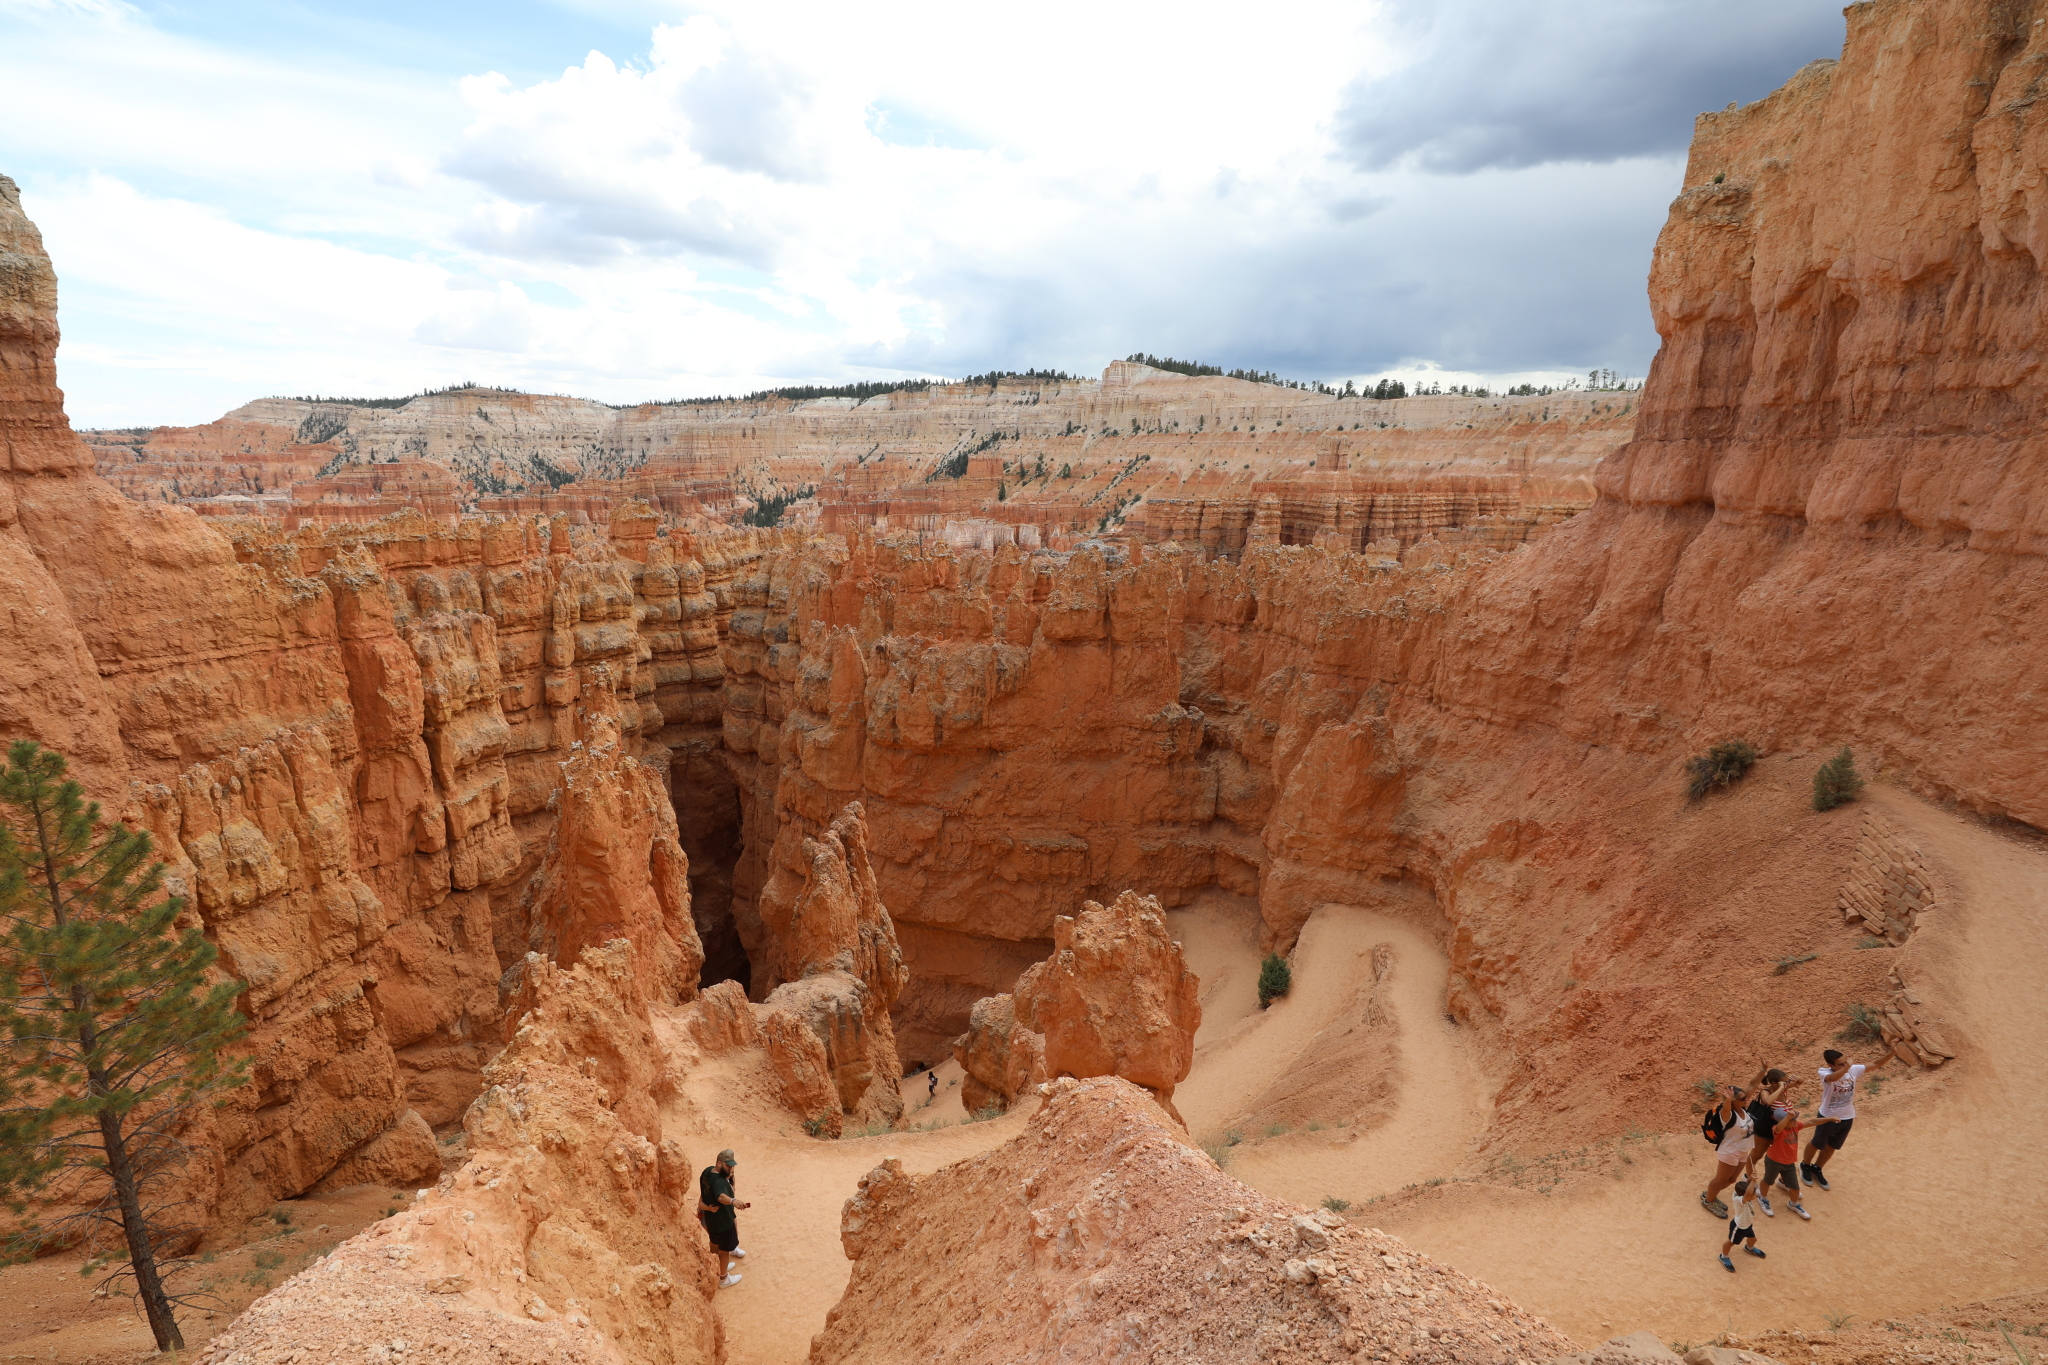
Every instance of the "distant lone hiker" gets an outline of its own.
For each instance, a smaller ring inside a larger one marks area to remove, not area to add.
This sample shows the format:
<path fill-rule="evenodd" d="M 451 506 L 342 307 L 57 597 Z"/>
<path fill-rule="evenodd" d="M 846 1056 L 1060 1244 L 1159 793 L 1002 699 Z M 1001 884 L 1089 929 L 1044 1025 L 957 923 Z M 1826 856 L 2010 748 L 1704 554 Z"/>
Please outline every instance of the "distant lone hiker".
<path fill-rule="evenodd" d="M 722 1255 L 720 1287 L 733 1287 L 743 1277 L 731 1269 L 736 1258 L 744 1258 L 747 1253 L 738 1246 L 735 1210 L 751 1207 L 749 1203 L 735 1201 L 733 1179 L 737 1159 L 730 1148 L 720 1152 L 714 1165 L 705 1169 L 700 1176 L 700 1218 L 712 1244 Z"/>
<path fill-rule="evenodd" d="M 935 1069 L 928 1072 L 928 1104 L 931 1099 L 935 1099 L 936 1093 L 938 1086 L 938 1082 Z"/>
<path fill-rule="evenodd" d="M 1830 1048 L 1823 1051 L 1825 1066 L 1818 1071 L 1822 1084 L 1822 1097 L 1812 1138 L 1807 1147 L 1801 1171 L 1807 1183 L 1817 1185 L 1826 1192 L 1831 1186 L 1822 1171 L 1846 1141 L 1855 1117 L 1854 1099 L 1857 1080 L 1871 1067 L 1849 1061 L 1840 1050 Z M 1888 1051 L 1873 1067 L 1882 1067 L 1894 1059 Z"/>

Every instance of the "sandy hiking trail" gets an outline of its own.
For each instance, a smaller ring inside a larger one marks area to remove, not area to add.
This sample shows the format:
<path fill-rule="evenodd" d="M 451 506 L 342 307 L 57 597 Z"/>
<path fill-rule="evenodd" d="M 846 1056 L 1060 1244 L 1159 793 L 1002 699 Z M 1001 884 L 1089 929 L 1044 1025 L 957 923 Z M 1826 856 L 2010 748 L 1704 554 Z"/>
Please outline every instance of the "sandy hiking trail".
<path fill-rule="evenodd" d="M 1603 1177 L 1568 1181 L 1545 1194 L 1487 1184 L 1450 1184 L 1352 1213 L 1497 1286 L 1582 1341 L 1649 1326 L 1666 1340 L 1700 1340 L 1724 1331 L 1827 1327 L 1829 1315 L 1852 1314 L 1858 1324 L 1999 1296 L 2048 1282 L 2048 1049 L 2048 851 L 1896 796 L 1883 808 L 1911 831 L 1957 892 L 1952 902 L 1920 922 L 1944 960 L 1935 982 L 1963 1057 L 1933 1073 L 1907 1077 L 1897 1064 L 1884 1068 L 1884 1094 L 1873 1099 L 1862 1086 L 1852 1137 L 1828 1168 L 1832 1192 L 1808 1191 L 1809 1224 L 1784 1211 L 1758 1221 L 1765 1262 L 1739 1256 L 1732 1276 L 1715 1259 L 1725 1225 L 1696 1204 L 1712 1155 L 1694 1132 L 1634 1145 L 1627 1164 L 1596 1145 L 1589 1164 Z M 1674 1058 L 1674 1085 L 1691 1081 L 1693 1068 Z M 1575 1151 L 1574 1134 L 1559 1132 L 1557 1147 Z M 1850 1055 L 1873 1061 L 1867 1044 Z"/>
<path fill-rule="evenodd" d="M 1256 1008 L 1256 922 L 1237 910 L 1199 903 L 1169 916 L 1196 973 L 1204 979 L 1204 1020 L 1192 1073 L 1174 1097 L 1197 1140 L 1211 1145 L 1225 1132 L 1238 1131 L 1244 1140 L 1228 1149 L 1228 1170 L 1268 1194 L 1312 1206 L 1328 1195 L 1356 1202 L 1455 1170 L 1485 1126 L 1494 1090 L 1466 1033 L 1445 1016 L 1443 1002 L 1448 960 L 1431 934 L 1402 919 L 1364 908 L 1331 904 L 1314 910 L 1293 953 L 1293 989 L 1264 1012 Z M 1328 1032 L 1362 1010 L 1374 976 L 1374 948 L 1391 948 L 1392 965 L 1378 996 L 1395 1057 L 1392 1113 L 1358 1122 L 1342 1110 L 1314 1116 L 1278 1135 L 1245 1127 L 1245 1114 L 1273 1078 L 1327 1043 Z M 1209 971 L 1219 974 L 1218 1013 L 1210 1013 Z"/>
<path fill-rule="evenodd" d="M 1715 1259 L 1724 1225 L 1697 1207 L 1712 1155 L 1692 1131 L 1599 1140 L 1560 1130 L 1542 1182 L 1516 1189 L 1473 1154 L 1497 1089 L 1479 1033 L 1444 1017 L 1445 958 L 1438 936 L 1411 919 L 1347 905 L 1318 907 L 1293 954 L 1294 990 L 1263 1013 L 1256 1007 L 1257 917 L 1249 901 L 1217 893 L 1168 916 L 1201 983 L 1204 1015 L 1192 1074 L 1174 1096 L 1197 1141 L 1214 1145 L 1237 1124 L 1242 1140 L 1225 1151 L 1229 1171 L 1260 1191 L 1310 1205 L 1329 1195 L 1352 1201 L 1351 1215 L 1487 1281 L 1584 1342 L 1646 1327 L 1670 1341 L 1782 1327 L 1822 1329 L 1835 1314 L 1865 1323 L 2048 1284 L 2048 1199 L 2048 1061 L 2048 851 L 1893 793 L 1881 794 L 1884 812 L 1907 827 L 1952 886 L 1951 903 L 1922 918 L 1923 964 L 1964 1055 L 1939 1071 L 1911 1076 L 1889 1066 L 1882 1095 L 1858 1094 L 1858 1127 L 1832 1168 L 1833 1192 L 1809 1191 L 1810 1224 L 1780 1210 L 1758 1224 L 1767 1261 L 1742 1260 L 1732 1276 Z M 906 1123 L 947 1123 L 938 1130 L 827 1142 L 808 1138 L 776 1104 L 764 1058 L 725 1058 L 692 1075 L 669 1117 L 707 1157 L 723 1144 L 741 1150 L 746 1281 L 718 1299 L 734 1365 L 798 1363 L 848 1278 L 836 1231 L 840 1208 L 862 1174 L 888 1155 L 921 1172 L 992 1149 L 1021 1128 L 1025 1109 L 994 1122 L 960 1125 L 957 1065 L 941 1065 L 939 1097 L 926 1107 L 926 1076 L 905 1077 Z M 1336 1071 L 1336 1094 L 1382 1092 L 1354 1115 L 1305 1113 L 1280 1135 L 1242 1125 L 1290 1074 Z M 1370 1010 L 1376 1048 L 1322 1066 L 1336 1039 Z M 1690 1086 L 1698 1067 L 1676 1058 L 1671 1084 Z M 1534 1171 L 1546 1154 L 1530 1150 L 1516 1156 Z"/>
<path fill-rule="evenodd" d="M 897 1157 L 910 1172 L 928 1172 L 997 1147 L 1020 1131 L 1034 1101 L 995 1121 L 961 1124 L 957 1063 L 941 1064 L 939 1100 L 923 1109 L 928 1081 L 923 1073 L 903 1079 L 907 1124 L 945 1123 L 938 1129 L 828 1140 L 809 1137 L 774 1097 L 778 1084 L 763 1052 L 749 1052 L 713 1059 L 690 1072 L 679 1095 L 664 1110 L 664 1132 L 680 1139 L 701 1170 L 725 1146 L 737 1153 L 737 1196 L 753 1206 L 737 1216 L 742 1248 L 750 1254 L 737 1265 L 743 1282 L 719 1293 L 714 1303 L 724 1323 L 729 1365 L 787 1365 L 807 1359 L 811 1340 L 844 1290 L 851 1271 L 838 1236 L 841 1210 L 864 1174 L 887 1158 Z"/>

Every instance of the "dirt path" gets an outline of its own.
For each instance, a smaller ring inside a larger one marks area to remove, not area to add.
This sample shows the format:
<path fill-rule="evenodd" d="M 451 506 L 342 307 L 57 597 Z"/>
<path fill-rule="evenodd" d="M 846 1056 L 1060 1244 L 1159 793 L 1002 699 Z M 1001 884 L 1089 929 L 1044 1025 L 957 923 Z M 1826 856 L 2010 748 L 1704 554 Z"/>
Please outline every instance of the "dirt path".
<path fill-rule="evenodd" d="M 942 1064 L 939 1101 L 924 1110 L 926 1080 L 922 1074 L 905 1080 L 907 1122 L 948 1124 L 934 1130 L 832 1140 L 812 1139 L 771 1099 L 775 1084 L 763 1053 L 718 1058 L 690 1073 L 681 1096 L 664 1111 L 664 1131 L 682 1138 L 693 1159 L 707 1163 L 721 1147 L 731 1147 L 739 1158 L 738 1194 L 754 1206 L 739 1216 L 743 1280 L 715 1300 L 725 1327 L 729 1365 L 792 1365 L 807 1359 L 812 1335 L 823 1328 L 826 1313 L 842 1294 L 851 1270 L 838 1238 L 841 1209 L 865 1173 L 891 1156 L 909 1171 L 923 1173 L 986 1151 L 1016 1135 L 1024 1121 L 1024 1109 L 995 1121 L 961 1125 L 956 1064 Z"/>
<path fill-rule="evenodd" d="M 1369 1220 L 1499 1288 L 1582 1340 L 1647 1326 L 1669 1341 L 1774 1327 L 1823 1328 L 1831 1315 L 1852 1314 L 1858 1323 L 1991 1297 L 2048 1283 L 2048 1017 L 2042 983 L 2048 964 L 2048 854 L 1889 793 L 1885 812 L 1908 827 L 1962 894 L 1957 903 L 1921 923 L 1945 957 L 1941 1004 L 1966 1055 L 1937 1073 L 1888 1081 L 1882 1097 L 1859 1096 L 1853 1138 L 1829 1168 L 1833 1191 L 1809 1193 L 1810 1224 L 1785 1215 L 1759 1220 L 1767 1262 L 1738 1257 L 1739 1273 L 1730 1276 L 1715 1260 L 1722 1225 L 1699 1210 L 1695 1197 L 1709 1166 L 1705 1147 L 1690 1133 L 1639 1146 L 1631 1163 L 1605 1158 L 1617 1176 L 1569 1181 L 1549 1193 L 1452 1184 L 1372 1215 Z"/>
<path fill-rule="evenodd" d="M 1228 1154 L 1231 1173 L 1266 1193 L 1310 1205 L 1330 1195 L 1355 1203 L 1455 1169 L 1485 1125 L 1492 1091 L 1467 1038 L 1443 1013 L 1443 991 L 1448 962 L 1431 935 L 1403 920 L 1357 907 L 1325 905 L 1313 913 L 1294 952 L 1294 989 L 1265 1012 L 1257 1011 L 1255 984 L 1232 1019 L 1205 1018 L 1193 1072 L 1176 1094 L 1176 1103 L 1200 1141 L 1234 1129 L 1245 1136 Z M 1382 943 L 1392 950 L 1392 967 L 1378 993 L 1398 1075 L 1391 1114 L 1368 1126 L 1339 1125 L 1346 1116 L 1335 1112 L 1312 1121 L 1325 1126 L 1273 1135 L 1245 1130 L 1246 1103 L 1346 1016 L 1360 1009 L 1374 975 L 1373 950 Z M 1205 967 L 1255 982 L 1259 954 L 1250 929 L 1233 938 L 1218 912 L 1197 906 L 1175 925 L 1199 975 Z"/>

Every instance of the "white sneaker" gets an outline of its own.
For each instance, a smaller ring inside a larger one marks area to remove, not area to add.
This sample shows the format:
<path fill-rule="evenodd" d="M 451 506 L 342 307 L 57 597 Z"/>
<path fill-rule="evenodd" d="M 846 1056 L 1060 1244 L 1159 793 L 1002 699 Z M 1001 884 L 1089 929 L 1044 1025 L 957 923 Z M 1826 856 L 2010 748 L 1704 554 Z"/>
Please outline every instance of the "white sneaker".
<path fill-rule="evenodd" d="M 727 1276 L 720 1281 L 721 1288 L 729 1288 L 737 1284 L 744 1277 L 739 1273 L 736 1272 Z"/>
<path fill-rule="evenodd" d="M 1795 1203 L 1790 1206 L 1795 1213 L 1803 1220 L 1810 1221 L 1811 1219 L 1810 1213 L 1805 1209 L 1801 1203 Z"/>
<path fill-rule="evenodd" d="M 744 1249 L 734 1248 L 730 1254 L 736 1258 L 742 1258 L 746 1257 L 747 1253 Z"/>
<path fill-rule="evenodd" d="M 1764 1213 L 1767 1217 L 1776 1217 L 1769 1199 L 1759 1198 L 1759 1203 Z"/>

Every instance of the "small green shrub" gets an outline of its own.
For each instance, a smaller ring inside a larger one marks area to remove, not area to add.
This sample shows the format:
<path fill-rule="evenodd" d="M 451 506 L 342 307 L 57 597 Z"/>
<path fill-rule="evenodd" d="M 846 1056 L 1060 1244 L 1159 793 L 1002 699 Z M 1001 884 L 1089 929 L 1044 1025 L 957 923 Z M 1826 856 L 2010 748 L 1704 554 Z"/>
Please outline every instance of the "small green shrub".
<path fill-rule="evenodd" d="M 1260 1008 L 1266 1009 L 1274 999 L 1287 995 L 1291 989 L 1291 969 L 1285 958 L 1276 953 L 1269 953 L 1262 962 L 1257 985 Z"/>
<path fill-rule="evenodd" d="M 1688 797 L 1695 800 L 1702 798 L 1715 788 L 1731 786 L 1745 776 L 1758 757 L 1754 747 L 1743 739 L 1731 739 L 1713 745 L 1706 754 L 1689 759 L 1686 764 Z"/>
<path fill-rule="evenodd" d="M 1885 946 L 1885 941 L 1879 938 L 1867 936 L 1862 938 L 1854 945 L 1857 950 L 1866 950 L 1880 948 Z"/>
<path fill-rule="evenodd" d="M 1271 1137 L 1275 1137 L 1283 1135 L 1288 1131 L 1288 1126 L 1284 1123 L 1273 1123 L 1268 1126 L 1266 1130 L 1266 1136 Z"/>
<path fill-rule="evenodd" d="M 1849 1313 L 1831 1312 L 1824 1315 L 1830 1331 L 1842 1331 L 1853 1320 L 1854 1315 Z"/>
<path fill-rule="evenodd" d="M 1855 769 L 1851 747 L 1845 746 L 1837 754 L 1822 765 L 1815 773 L 1813 789 L 1813 808 L 1817 811 L 1826 811 L 1854 800 L 1865 785 L 1864 780 Z"/>
<path fill-rule="evenodd" d="M 280 1267 L 284 1262 L 284 1256 L 281 1252 L 259 1250 L 254 1253 L 252 1258 L 256 1267 L 261 1270 L 268 1270 Z"/>
<path fill-rule="evenodd" d="M 1845 1007 L 1844 1011 L 1851 1022 L 1836 1036 L 1836 1040 L 1844 1042 L 1877 1041 L 1882 1037 L 1883 1016 L 1864 1002 L 1856 1001 Z"/>
<path fill-rule="evenodd" d="M 1718 1096 L 1718 1086 L 1716 1081 L 1710 1078 L 1703 1078 L 1695 1083 L 1695 1088 L 1705 1099 L 1712 1100 Z"/>
<path fill-rule="evenodd" d="M 1203 1146 L 1205 1152 L 1219 1168 L 1227 1167 L 1232 1151 L 1227 1143 L 1210 1143 Z"/>
<path fill-rule="evenodd" d="M 1343 1214 L 1352 1206 L 1350 1201 L 1333 1196 L 1325 1196 L 1320 1202 L 1321 1207 L 1335 1213 Z"/>
<path fill-rule="evenodd" d="M 1793 967 L 1816 959 L 1817 954 L 1813 953 L 1782 958 L 1777 961 L 1773 974 L 1782 975 L 1790 971 Z"/>
<path fill-rule="evenodd" d="M 1241 1132 L 1237 1130 L 1227 1130 L 1224 1136 L 1225 1145 L 1233 1146 L 1238 1145 L 1243 1141 L 1243 1136 Z"/>

